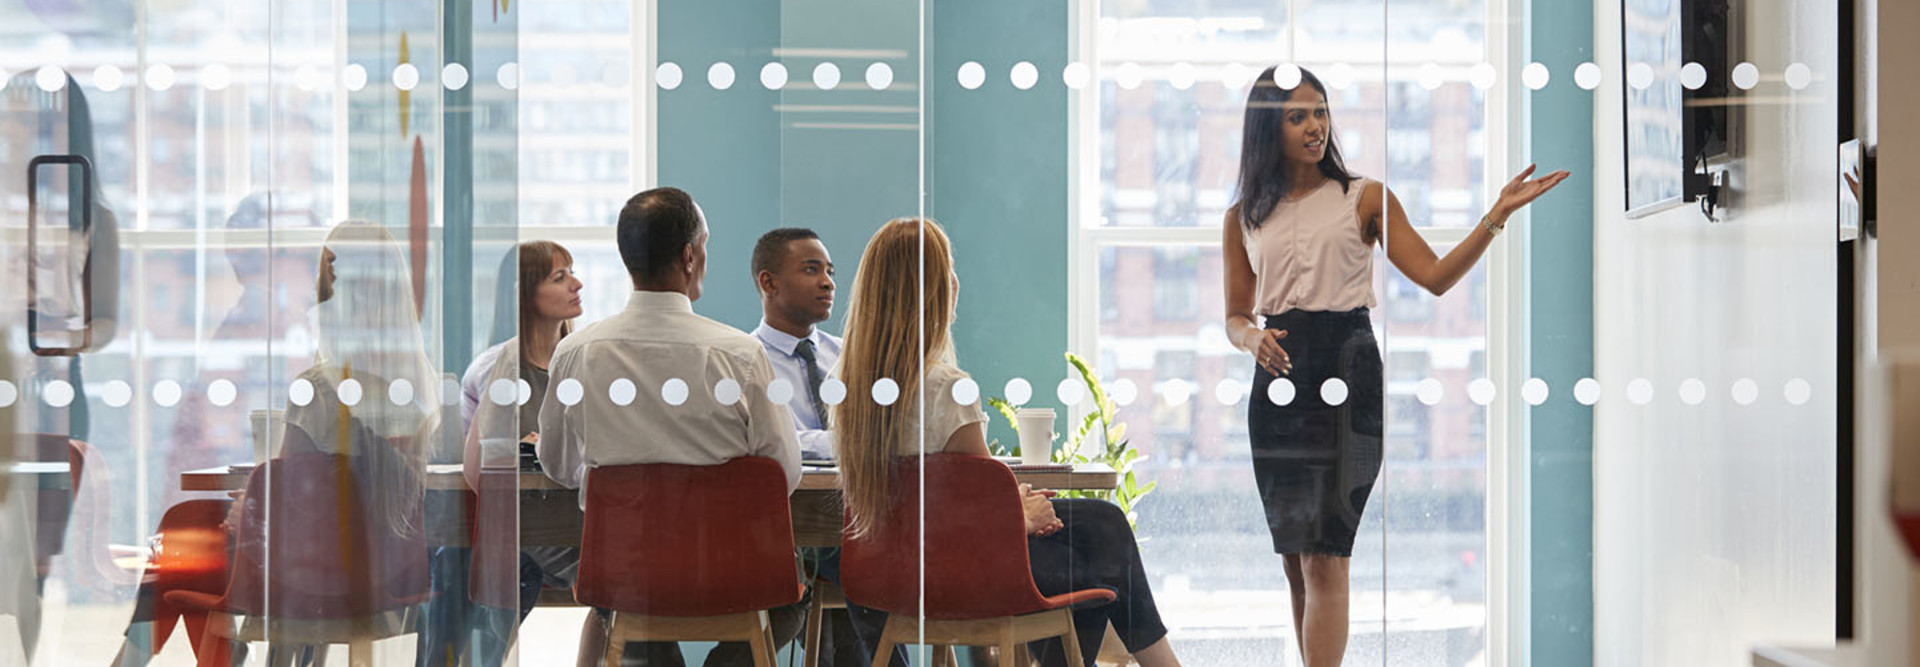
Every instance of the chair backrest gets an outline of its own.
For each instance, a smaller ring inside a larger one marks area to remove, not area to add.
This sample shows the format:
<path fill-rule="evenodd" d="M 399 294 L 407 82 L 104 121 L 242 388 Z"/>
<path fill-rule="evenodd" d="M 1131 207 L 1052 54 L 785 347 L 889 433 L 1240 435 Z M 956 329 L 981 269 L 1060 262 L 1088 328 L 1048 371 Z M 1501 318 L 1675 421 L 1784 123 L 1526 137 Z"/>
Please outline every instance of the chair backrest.
<path fill-rule="evenodd" d="M 1012 470 L 990 457 L 941 453 L 902 459 L 896 467 L 894 504 L 880 532 L 858 538 L 847 536 L 841 553 L 842 585 L 850 601 L 895 614 L 920 614 L 923 559 L 925 617 L 937 619 L 971 619 L 1024 614 L 1048 608 L 1032 579 L 1026 543 L 1024 511 Z M 925 526 L 919 516 L 924 497 Z"/>
<path fill-rule="evenodd" d="M 382 508 L 370 507 L 377 476 L 357 457 L 308 453 L 270 460 L 250 474 L 225 606 L 241 613 L 284 618 L 323 619 L 363 616 L 396 609 L 417 601 L 427 592 L 427 547 L 423 536 L 398 526 Z M 411 526 L 423 525 L 416 516 Z"/>
<path fill-rule="evenodd" d="M 714 466 L 647 464 L 598 467 L 588 473 L 581 557 L 574 597 L 582 604 L 656 616 L 706 616 L 767 609 L 796 602 L 800 598 L 786 477 L 778 462 L 762 457 L 742 457 Z"/>
<path fill-rule="evenodd" d="M 209 586 L 196 585 L 192 582 L 208 581 L 216 586 L 229 576 L 228 534 L 223 526 L 232 502 L 225 499 L 191 499 L 177 503 L 165 512 L 156 531 L 159 537 L 149 573 L 169 583 L 169 588 L 186 588 L 205 591 Z"/>
<path fill-rule="evenodd" d="M 469 598 L 476 603 L 504 609 L 517 609 L 519 604 L 519 519 L 518 470 L 510 468 L 475 469 L 476 489 L 464 492 L 471 528 L 472 559 L 469 574 Z"/>

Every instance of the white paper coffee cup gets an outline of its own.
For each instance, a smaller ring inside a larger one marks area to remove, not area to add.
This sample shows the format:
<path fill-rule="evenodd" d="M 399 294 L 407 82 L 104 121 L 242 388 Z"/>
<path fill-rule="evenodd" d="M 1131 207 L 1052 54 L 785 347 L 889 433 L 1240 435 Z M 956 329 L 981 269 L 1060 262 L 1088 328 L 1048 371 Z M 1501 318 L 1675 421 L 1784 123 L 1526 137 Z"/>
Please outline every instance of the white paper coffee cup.
<path fill-rule="evenodd" d="M 1052 408 L 1023 408 L 1015 412 L 1022 454 L 1021 459 L 1022 463 L 1031 465 L 1050 463 L 1056 414 Z"/>

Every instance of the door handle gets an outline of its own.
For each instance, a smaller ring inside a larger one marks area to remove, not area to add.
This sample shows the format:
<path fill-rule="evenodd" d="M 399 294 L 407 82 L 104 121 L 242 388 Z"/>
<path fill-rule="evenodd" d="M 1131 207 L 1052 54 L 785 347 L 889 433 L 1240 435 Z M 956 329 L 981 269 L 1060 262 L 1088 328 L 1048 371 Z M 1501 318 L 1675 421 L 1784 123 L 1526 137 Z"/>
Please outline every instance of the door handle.
<path fill-rule="evenodd" d="M 52 357 L 77 355 L 90 346 L 92 321 L 91 284 L 91 248 L 90 244 L 94 203 L 94 167 L 84 155 L 50 154 L 31 158 L 28 168 L 27 282 L 28 286 L 27 305 L 28 339 L 31 350 L 35 355 Z M 65 225 L 73 242 L 87 244 L 87 252 L 81 255 L 78 299 L 80 322 L 76 341 L 70 338 L 67 345 L 43 345 L 41 332 L 40 271 L 34 266 L 39 260 L 40 205 L 38 188 L 41 168 L 49 165 L 79 168 L 81 176 L 77 184 L 68 178 L 68 219 Z M 72 214 L 73 191 L 76 186 L 80 189 L 78 227 Z"/>

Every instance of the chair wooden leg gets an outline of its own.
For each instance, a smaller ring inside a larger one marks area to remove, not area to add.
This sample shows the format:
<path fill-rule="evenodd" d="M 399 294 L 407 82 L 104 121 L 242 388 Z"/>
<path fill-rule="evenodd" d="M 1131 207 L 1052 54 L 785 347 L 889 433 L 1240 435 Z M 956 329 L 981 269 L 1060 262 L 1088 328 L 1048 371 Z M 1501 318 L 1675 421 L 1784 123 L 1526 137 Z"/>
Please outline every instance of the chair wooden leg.
<path fill-rule="evenodd" d="M 613 612 L 606 624 L 606 644 L 604 654 L 604 667 L 619 667 L 626 640 L 619 621 L 620 617 L 619 612 Z"/>
<path fill-rule="evenodd" d="M 370 636 L 364 635 L 355 635 L 349 645 L 349 667 L 372 667 L 372 640 Z"/>
<path fill-rule="evenodd" d="M 823 628 L 825 605 L 821 591 L 816 590 L 810 604 L 806 622 L 806 635 L 803 648 L 804 652 L 803 667 L 819 667 L 819 651 Z"/>
<path fill-rule="evenodd" d="M 1018 642 L 1014 648 L 1013 657 L 1013 665 L 1017 667 L 1031 667 L 1033 661 L 1028 646 L 1025 642 Z"/>
<path fill-rule="evenodd" d="M 890 616 L 884 627 L 883 633 L 876 649 L 871 667 L 889 667 L 891 658 L 895 649 L 902 641 L 906 626 L 894 618 Z"/>
<path fill-rule="evenodd" d="M 1071 616 L 1067 614 L 1066 629 L 1062 636 L 1069 667 L 1088 667 L 1084 662 L 1076 632 L 1072 624 Z"/>
<path fill-rule="evenodd" d="M 777 663 L 771 631 L 769 614 L 765 611 L 759 611 L 753 623 L 757 626 L 750 635 L 749 643 L 753 654 L 755 667 L 776 667 Z"/>
<path fill-rule="evenodd" d="M 934 667 L 957 667 L 957 658 L 954 647 L 950 645 L 941 645 L 932 647 Z"/>
<path fill-rule="evenodd" d="M 998 667 L 1028 667 L 1027 663 L 1021 659 L 1023 651 L 1018 648 L 1025 646 L 1015 641 L 1011 626 L 1002 632 L 1001 637 L 997 647 L 998 651 Z"/>

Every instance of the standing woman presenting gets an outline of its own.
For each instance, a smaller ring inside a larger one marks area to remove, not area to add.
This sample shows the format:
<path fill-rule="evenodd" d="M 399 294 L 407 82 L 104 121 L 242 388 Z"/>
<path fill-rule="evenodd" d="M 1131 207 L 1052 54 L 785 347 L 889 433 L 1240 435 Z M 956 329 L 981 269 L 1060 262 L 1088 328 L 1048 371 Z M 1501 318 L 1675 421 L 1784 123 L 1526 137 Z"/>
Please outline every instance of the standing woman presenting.
<path fill-rule="evenodd" d="M 1371 327 L 1373 246 L 1382 246 L 1394 267 L 1430 293 L 1441 296 L 1467 274 L 1514 213 L 1568 177 L 1563 170 L 1530 181 L 1531 166 L 1508 183 L 1475 229 L 1445 257 L 1438 257 L 1413 228 L 1396 197 L 1383 184 L 1349 173 L 1337 148 L 1323 83 L 1303 69 L 1299 85 L 1284 90 L 1274 82 L 1274 68 L 1265 70 L 1251 90 L 1245 112 L 1237 200 L 1226 214 L 1223 231 L 1226 331 L 1236 346 L 1252 354 L 1257 364 L 1248 414 L 1255 478 L 1276 553 L 1283 555 L 1299 649 L 1308 667 L 1339 665 L 1346 650 L 1349 616 L 1349 562 L 1361 516 L 1382 462 L 1383 364 Z M 1268 386 L 1277 379 L 1291 380 L 1298 393 L 1286 406 L 1268 400 Z M 1331 403 L 1322 398 L 1322 387 L 1332 378 L 1344 382 L 1349 398 Z"/>

